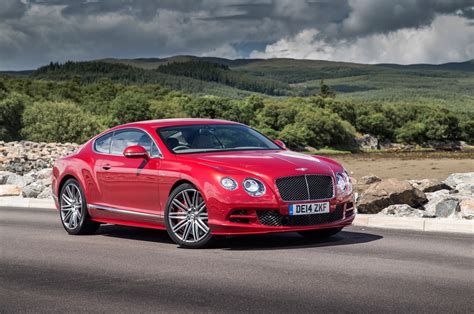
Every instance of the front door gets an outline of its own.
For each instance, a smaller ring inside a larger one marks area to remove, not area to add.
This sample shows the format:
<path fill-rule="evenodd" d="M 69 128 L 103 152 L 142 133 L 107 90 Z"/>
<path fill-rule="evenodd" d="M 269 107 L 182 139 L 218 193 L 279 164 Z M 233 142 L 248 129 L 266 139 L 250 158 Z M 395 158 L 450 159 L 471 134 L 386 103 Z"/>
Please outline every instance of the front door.
<path fill-rule="evenodd" d="M 113 208 L 124 210 L 155 214 L 159 211 L 159 202 L 158 183 L 159 177 L 158 173 L 161 161 L 161 159 L 153 156 L 153 150 L 154 143 L 148 134 L 141 130 L 135 129 L 115 130 L 110 147 L 110 154 L 104 157 L 101 164 L 97 169 L 97 176 L 101 197 L 101 205 Z M 124 148 L 134 145 L 139 145 L 144 147 L 149 152 L 150 160 L 142 159 L 128 158 L 123 155 Z"/>

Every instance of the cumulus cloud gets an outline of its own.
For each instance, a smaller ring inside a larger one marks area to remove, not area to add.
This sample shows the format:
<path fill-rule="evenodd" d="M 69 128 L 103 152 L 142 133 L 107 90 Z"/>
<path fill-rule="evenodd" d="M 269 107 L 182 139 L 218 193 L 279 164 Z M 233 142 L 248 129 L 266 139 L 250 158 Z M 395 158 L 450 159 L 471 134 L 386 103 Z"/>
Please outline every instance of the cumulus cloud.
<path fill-rule="evenodd" d="M 178 54 L 189 54 L 235 58 L 253 56 L 277 56 L 323 58 L 369 62 L 425 62 L 458 61 L 465 57 L 472 58 L 472 25 L 474 17 L 474 0 L 396 0 L 390 1 L 370 0 L 262 0 L 257 2 L 249 0 L 122 0 L 0 0 L 0 70 L 35 68 L 51 61 L 84 60 L 111 57 L 125 58 L 146 57 L 161 57 Z M 402 45 L 407 51 L 398 49 L 399 43 L 407 40 L 414 43 L 410 38 L 416 38 L 420 41 L 414 46 Z"/>
<path fill-rule="evenodd" d="M 384 34 L 374 34 L 357 38 L 353 40 L 347 39 L 327 41 L 320 38 L 320 31 L 316 29 L 307 29 L 292 37 L 287 37 L 267 46 L 264 51 L 251 51 L 250 58 L 284 58 L 317 59 L 366 63 L 398 63 L 402 64 L 423 63 L 441 63 L 453 61 L 463 61 L 474 57 L 474 27 L 466 19 L 455 16 L 438 16 L 431 25 L 421 28 L 406 28 Z"/>

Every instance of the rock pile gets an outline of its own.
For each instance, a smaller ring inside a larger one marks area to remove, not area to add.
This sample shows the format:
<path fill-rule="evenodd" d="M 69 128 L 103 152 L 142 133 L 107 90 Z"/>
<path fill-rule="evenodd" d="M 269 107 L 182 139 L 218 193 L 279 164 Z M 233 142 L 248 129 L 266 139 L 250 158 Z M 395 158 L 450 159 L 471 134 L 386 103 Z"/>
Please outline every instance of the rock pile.
<path fill-rule="evenodd" d="M 355 189 L 361 192 L 358 201 L 358 212 L 363 213 L 384 215 L 402 217 L 429 217 L 474 219 L 474 172 L 469 173 L 457 173 L 451 174 L 445 181 L 431 180 L 426 179 L 402 181 L 394 179 L 388 179 L 382 180 L 374 176 L 367 176 L 360 180 L 359 185 Z"/>
<path fill-rule="evenodd" d="M 0 141 L 0 171 L 8 171 L 13 173 L 22 175 L 28 173 L 28 172 L 52 167 L 54 162 L 57 158 L 71 154 L 79 148 L 79 144 L 67 143 L 40 143 L 27 141 L 9 142 Z"/>
<path fill-rule="evenodd" d="M 0 196 L 20 196 L 38 198 L 47 198 L 51 197 L 51 185 L 52 167 L 54 162 L 57 158 L 71 154 L 79 148 L 79 144 L 65 143 L 40 143 L 27 141 L 11 142 L 6 142 L 0 141 Z"/>
<path fill-rule="evenodd" d="M 418 146 L 409 144 L 393 143 L 389 139 L 380 140 L 376 137 L 370 134 L 365 134 L 358 137 L 354 138 L 354 142 L 355 146 L 362 150 L 368 150 L 385 149 L 399 151 L 397 150 L 407 151 L 414 150 Z M 455 151 L 460 150 L 469 149 L 469 145 L 465 142 L 461 141 L 455 141 L 451 142 L 430 142 L 419 145 L 424 148 L 429 148 L 434 150 L 447 151 Z"/>
<path fill-rule="evenodd" d="M 52 197 L 51 182 L 52 168 L 46 168 L 39 170 L 33 170 L 22 176 L 8 171 L 0 171 L 0 196 L 18 196 L 20 195 L 24 197 L 35 198 L 48 198 Z"/>

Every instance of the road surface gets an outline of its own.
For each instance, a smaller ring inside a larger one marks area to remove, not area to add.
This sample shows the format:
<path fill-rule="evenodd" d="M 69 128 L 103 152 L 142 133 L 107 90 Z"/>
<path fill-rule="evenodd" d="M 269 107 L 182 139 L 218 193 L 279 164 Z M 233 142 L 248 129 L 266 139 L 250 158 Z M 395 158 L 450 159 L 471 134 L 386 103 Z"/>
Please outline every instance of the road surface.
<path fill-rule="evenodd" d="M 202 250 L 178 249 L 162 231 L 103 225 L 95 236 L 70 236 L 63 230 L 56 211 L 44 209 L 0 207 L 0 312 L 171 312 L 323 312 L 449 312 L 474 313 L 474 237 L 469 235 L 439 234 L 381 230 L 351 227 L 330 240 L 307 240 L 295 234 L 235 237 L 221 241 L 213 248 Z"/>

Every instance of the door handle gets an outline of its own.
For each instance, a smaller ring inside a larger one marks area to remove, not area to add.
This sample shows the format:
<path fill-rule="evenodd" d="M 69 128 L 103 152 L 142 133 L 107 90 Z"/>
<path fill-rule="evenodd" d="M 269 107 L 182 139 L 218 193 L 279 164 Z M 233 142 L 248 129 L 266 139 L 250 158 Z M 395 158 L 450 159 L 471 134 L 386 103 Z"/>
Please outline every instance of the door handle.
<path fill-rule="evenodd" d="M 111 165 L 107 164 L 101 167 L 105 170 L 107 170 L 111 169 Z"/>

